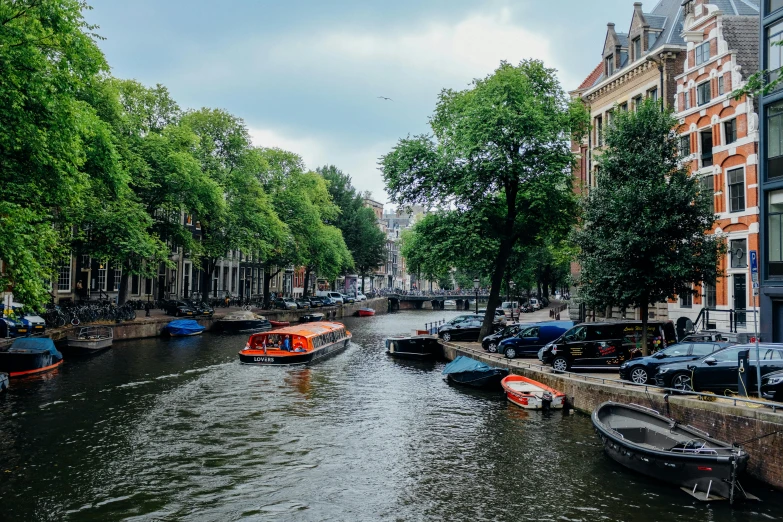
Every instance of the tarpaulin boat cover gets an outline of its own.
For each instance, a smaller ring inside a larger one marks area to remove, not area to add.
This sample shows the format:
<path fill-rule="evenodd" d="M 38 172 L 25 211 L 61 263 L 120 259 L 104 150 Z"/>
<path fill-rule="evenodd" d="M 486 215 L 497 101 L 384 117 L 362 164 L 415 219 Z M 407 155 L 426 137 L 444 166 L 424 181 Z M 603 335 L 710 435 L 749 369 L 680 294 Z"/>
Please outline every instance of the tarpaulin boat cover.
<path fill-rule="evenodd" d="M 53 341 L 49 338 L 39 338 L 31 337 L 29 338 L 22 338 L 16 339 L 8 350 L 10 352 L 14 352 L 31 350 L 40 351 L 49 351 L 52 355 L 55 361 L 62 359 L 62 355 L 56 348 Z"/>
<path fill-rule="evenodd" d="M 184 319 L 180 320 L 176 320 L 169 322 L 166 328 L 171 335 L 186 335 L 203 331 L 206 327 L 199 325 L 194 319 Z"/>
<path fill-rule="evenodd" d="M 466 372 L 476 371 L 481 372 L 493 371 L 496 369 L 484 363 L 465 356 L 459 356 L 448 364 L 446 366 L 442 372 L 443 375 Z"/>

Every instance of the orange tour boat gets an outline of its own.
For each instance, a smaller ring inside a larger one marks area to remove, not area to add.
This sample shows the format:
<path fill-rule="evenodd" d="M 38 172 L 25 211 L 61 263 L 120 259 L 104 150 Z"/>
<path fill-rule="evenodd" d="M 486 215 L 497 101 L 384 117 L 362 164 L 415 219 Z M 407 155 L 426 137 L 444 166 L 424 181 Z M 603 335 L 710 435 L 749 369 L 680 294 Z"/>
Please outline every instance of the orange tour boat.
<path fill-rule="evenodd" d="M 271 365 L 284 365 L 307 364 L 333 354 L 347 347 L 352 337 L 343 324 L 334 322 L 311 322 L 251 335 L 244 349 L 239 352 L 240 362 L 248 364 Z"/>
<path fill-rule="evenodd" d="M 504 378 L 501 383 L 509 401 L 525 409 L 559 409 L 563 408 L 565 399 L 565 394 L 535 380 L 523 376 L 511 374 Z"/>

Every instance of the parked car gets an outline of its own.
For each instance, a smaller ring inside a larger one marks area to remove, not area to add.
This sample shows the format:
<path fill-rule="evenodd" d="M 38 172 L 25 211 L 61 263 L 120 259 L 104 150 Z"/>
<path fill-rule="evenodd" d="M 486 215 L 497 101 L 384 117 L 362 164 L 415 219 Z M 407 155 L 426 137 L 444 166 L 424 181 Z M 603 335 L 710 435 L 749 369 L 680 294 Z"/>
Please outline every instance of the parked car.
<path fill-rule="evenodd" d="M 482 348 L 491 353 L 496 353 L 498 350 L 498 346 L 503 340 L 516 335 L 520 330 L 520 324 L 512 324 L 497 332 L 487 336 L 482 341 Z"/>
<path fill-rule="evenodd" d="M 619 321 L 617 322 L 583 323 L 575 326 L 563 334 L 560 338 L 546 346 L 542 354 L 542 361 L 546 364 L 551 364 L 556 371 L 567 371 L 573 368 L 583 368 L 600 369 L 617 368 L 624 362 L 641 354 L 641 340 L 642 328 L 641 321 Z M 667 345 L 677 343 L 673 322 L 669 321 L 648 321 L 648 351 L 653 352 L 664 340 Z"/>
<path fill-rule="evenodd" d="M 729 340 L 721 333 L 701 332 L 703 333 L 697 333 L 689 334 L 682 338 L 679 342 L 684 342 L 688 341 L 693 342 L 725 342 Z"/>
<path fill-rule="evenodd" d="M 743 350 L 749 350 L 749 367 L 745 370 L 748 377 L 748 392 L 752 392 L 757 387 L 756 372 L 756 352 L 754 343 L 753 344 L 734 345 L 712 353 L 696 360 L 672 364 L 660 367 L 655 377 L 656 384 L 663 387 L 687 391 L 709 391 L 722 394 L 727 391 L 738 392 L 738 375 L 739 367 L 738 362 L 739 352 Z M 766 375 L 783 369 L 783 344 L 761 344 L 760 348 L 762 384 Z"/>
<path fill-rule="evenodd" d="M 335 303 L 340 304 L 344 304 L 345 302 L 341 293 L 337 292 L 327 292 L 327 297 L 331 298 Z"/>
<path fill-rule="evenodd" d="M 537 298 L 530 298 L 528 304 L 529 308 L 530 308 L 534 311 L 538 310 L 541 308 L 541 304 Z"/>
<path fill-rule="evenodd" d="M 210 317 L 214 315 L 214 309 L 208 304 L 204 302 L 195 302 L 191 300 L 185 300 L 184 302 L 191 308 L 196 311 L 196 315 L 198 315 Z"/>
<path fill-rule="evenodd" d="M 323 304 L 323 306 L 334 306 L 338 304 L 340 304 L 339 303 L 330 297 L 324 296 L 319 297 L 319 298 Z"/>
<path fill-rule="evenodd" d="M 356 302 L 356 300 L 354 297 L 346 295 L 347 294 L 341 294 L 341 295 L 343 299 L 343 303 L 347 304 L 351 304 Z"/>
<path fill-rule="evenodd" d="M 476 317 L 476 314 L 462 314 L 452 318 L 445 323 L 444 324 L 454 325 L 455 324 L 459 323 L 468 319 L 472 319 Z"/>
<path fill-rule="evenodd" d="M 166 303 L 165 308 L 165 313 L 169 315 L 174 315 L 178 317 L 183 316 L 193 316 L 197 315 L 197 311 L 190 305 L 187 302 L 179 300 L 171 300 Z"/>
<path fill-rule="evenodd" d="M 660 366 L 679 362 L 692 361 L 716 351 L 732 345 L 734 343 L 702 342 L 680 342 L 672 345 L 650 356 L 637 358 L 624 362 L 619 369 L 620 378 L 640 384 L 647 384 L 652 382 Z"/>
<path fill-rule="evenodd" d="M 295 299 L 294 301 L 297 307 L 297 309 L 309 309 L 310 307 L 310 301 L 302 298 L 298 298 L 300 299 Z"/>
<path fill-rule="evenodd" d="M 774 371 L 762 376 L 761 385 L 762 398 L 770 400 L 779 402 L 783 402 L 783 370 L 778 371 Z"/>
<path fill-rule="evenodd" d="M 356 297 L 358 301 L 363 301 L 367 300 L 367 296 L 365 295 L 361 292 L 357 292 L 357 293 Z"/>
<path fill-rule="evenodd" d="M 509 301 L 507 302 L 502 302 L 501 306 L 500 308 L 503 312 L 509 319 L 514 317 L 518 317 L 520 312 L 520 307 L 518 301 Z"/>
<path fill-rule="evenodd" d="M 523 325 L 519 333 L 515 336 L 502 341 L 499 345 L 497 351 L 505 355 L 505 357 L 511 359 L 522 356 L 535 356 L 545 346 L 551 342 L 559 338 L 567 331 L 574 326 L 574 321 L 547 321 L 528 325 Z"/>
<path fill-rule="evenodd" d="M 497 308 L 494 313 L 494 322 L 498 322 L 503 325 L 507 324 L 506 316 L 502 309 Z M 478 309 L 478 313 L 482 318 L 486 313 L 486 309 Z"/>
<path fill-rule="evenodd" d="M 20 323 L 23 327 L 27 329 L 27 333 L 31 335 L 42 334 L 45 332 L 46 324 L 43 318 L 36 314 L 25 310 L 25 305 L 21 303 L 12 302 L 11 307 L 15 314 L 15 322 Z"/>
<path fill-rule="evenodd" d="M 30 335 L 30 331 L 28 327 L 13 319 L 4 317 L 0 319 L 0 338 L 19 337 Z"/>
<path fill-rule="evenodd" d="M 453 324 L 446 323 L 438 328 L 438 336 L 445 341 L 459 340 L 470 341 L 477 341 L 480 334 L 483 321 L 483 317 L 474 314 L 467 319 Z"/>
<path fill-rule="evenodd" d="M 314 297 L 312 296 L 308 298 L 308 302 L 309 302 L 311 308 L 319 308 L 323 306 L 324 306 L 322 299 L 319 297 Z"/>
<path fill-rule="evenodd" d="M 293 310 L 297 310 L 297 304 L 293 301 L 289 299 L 277 297 L 272 303 L 272 309 Z"/>

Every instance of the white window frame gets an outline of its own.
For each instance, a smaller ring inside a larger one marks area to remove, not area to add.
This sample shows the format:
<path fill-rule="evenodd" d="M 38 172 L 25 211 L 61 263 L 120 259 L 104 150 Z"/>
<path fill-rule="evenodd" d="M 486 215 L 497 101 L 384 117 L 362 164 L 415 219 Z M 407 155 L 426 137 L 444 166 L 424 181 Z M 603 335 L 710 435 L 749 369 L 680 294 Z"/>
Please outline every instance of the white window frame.
<path fill-rule="evenodd" d="M 727 168 L 725 170 L 724 177 L 726 181 L 726 209 L 729 214 L 736 214 L 746 212 L 748 208 L 747 185 L 746 169 L 744 165 L 740 166 Z M 740 210 L 733 211 L 731 207 L 731 194 L 729 173 L 736 170 L 741 170 L 742 172 L 743 198 L 744 208 Z"/>
<path fill-rule="evenodd" d="M 122 271 L 121 268 L 114 268 L 113 289 L 112 291 L 117 292 L 119 291 L 120 287 L 120 283 L 122 275 Z"/>
<path fill-rule="evenodd" d="M 57 281 L 57 289 L 58 293 L 69 293 L 71 290 L 71 281 L 72 265 L 72 261 L 69 257 L 69 261 L 68 265 L 63 265 L 58 268 Z M 63 285 L 61 281 L 65 279 L 67 283 Z M 67 274 L 67 277 L 63 278 L 64 274 Z"/>
<path fill-rule="evenodd" d="M 99 289 L 105 292 L 108 289 L 106 288 L 107 282 L 107 268 L 105 263 L 103 268 L 98 269 L 97 283 Z"/>

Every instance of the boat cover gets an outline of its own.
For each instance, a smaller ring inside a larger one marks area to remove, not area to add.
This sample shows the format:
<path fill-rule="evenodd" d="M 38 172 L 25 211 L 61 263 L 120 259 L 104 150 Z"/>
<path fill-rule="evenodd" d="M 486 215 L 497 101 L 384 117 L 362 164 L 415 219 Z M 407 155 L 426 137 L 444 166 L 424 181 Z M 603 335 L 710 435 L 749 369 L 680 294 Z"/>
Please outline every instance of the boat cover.
<path fill-rule="evenodd" d="M 205 330 L 205 327 L 200 325 L 194 319 L 183 319 L 181 320 L 175 320 L 170 322 L 166 327 L 167 331 L 172 335 L 188 335 Z"/>
<path fill-rule="evenodd" d="M 443 369 L 442 374 L 445 375 L 466 372 L 486 372 L 493 371 L 496 369 L 484 363 L 466 356 L 459 356 L 451 362 Z"/>
<path fill-rule="evenodd" d="M 37 338 L 32 337 L 28 338 L 22 338 L 16 339 L 8 350 L 8 352 L 15 352 L 28 350 L 47 351 L 51 353 L 53 357 L 53 360 L 58 361 L 62 359 L 62 354 L 56 348 L 53 341 L 49 338 Z"/>

